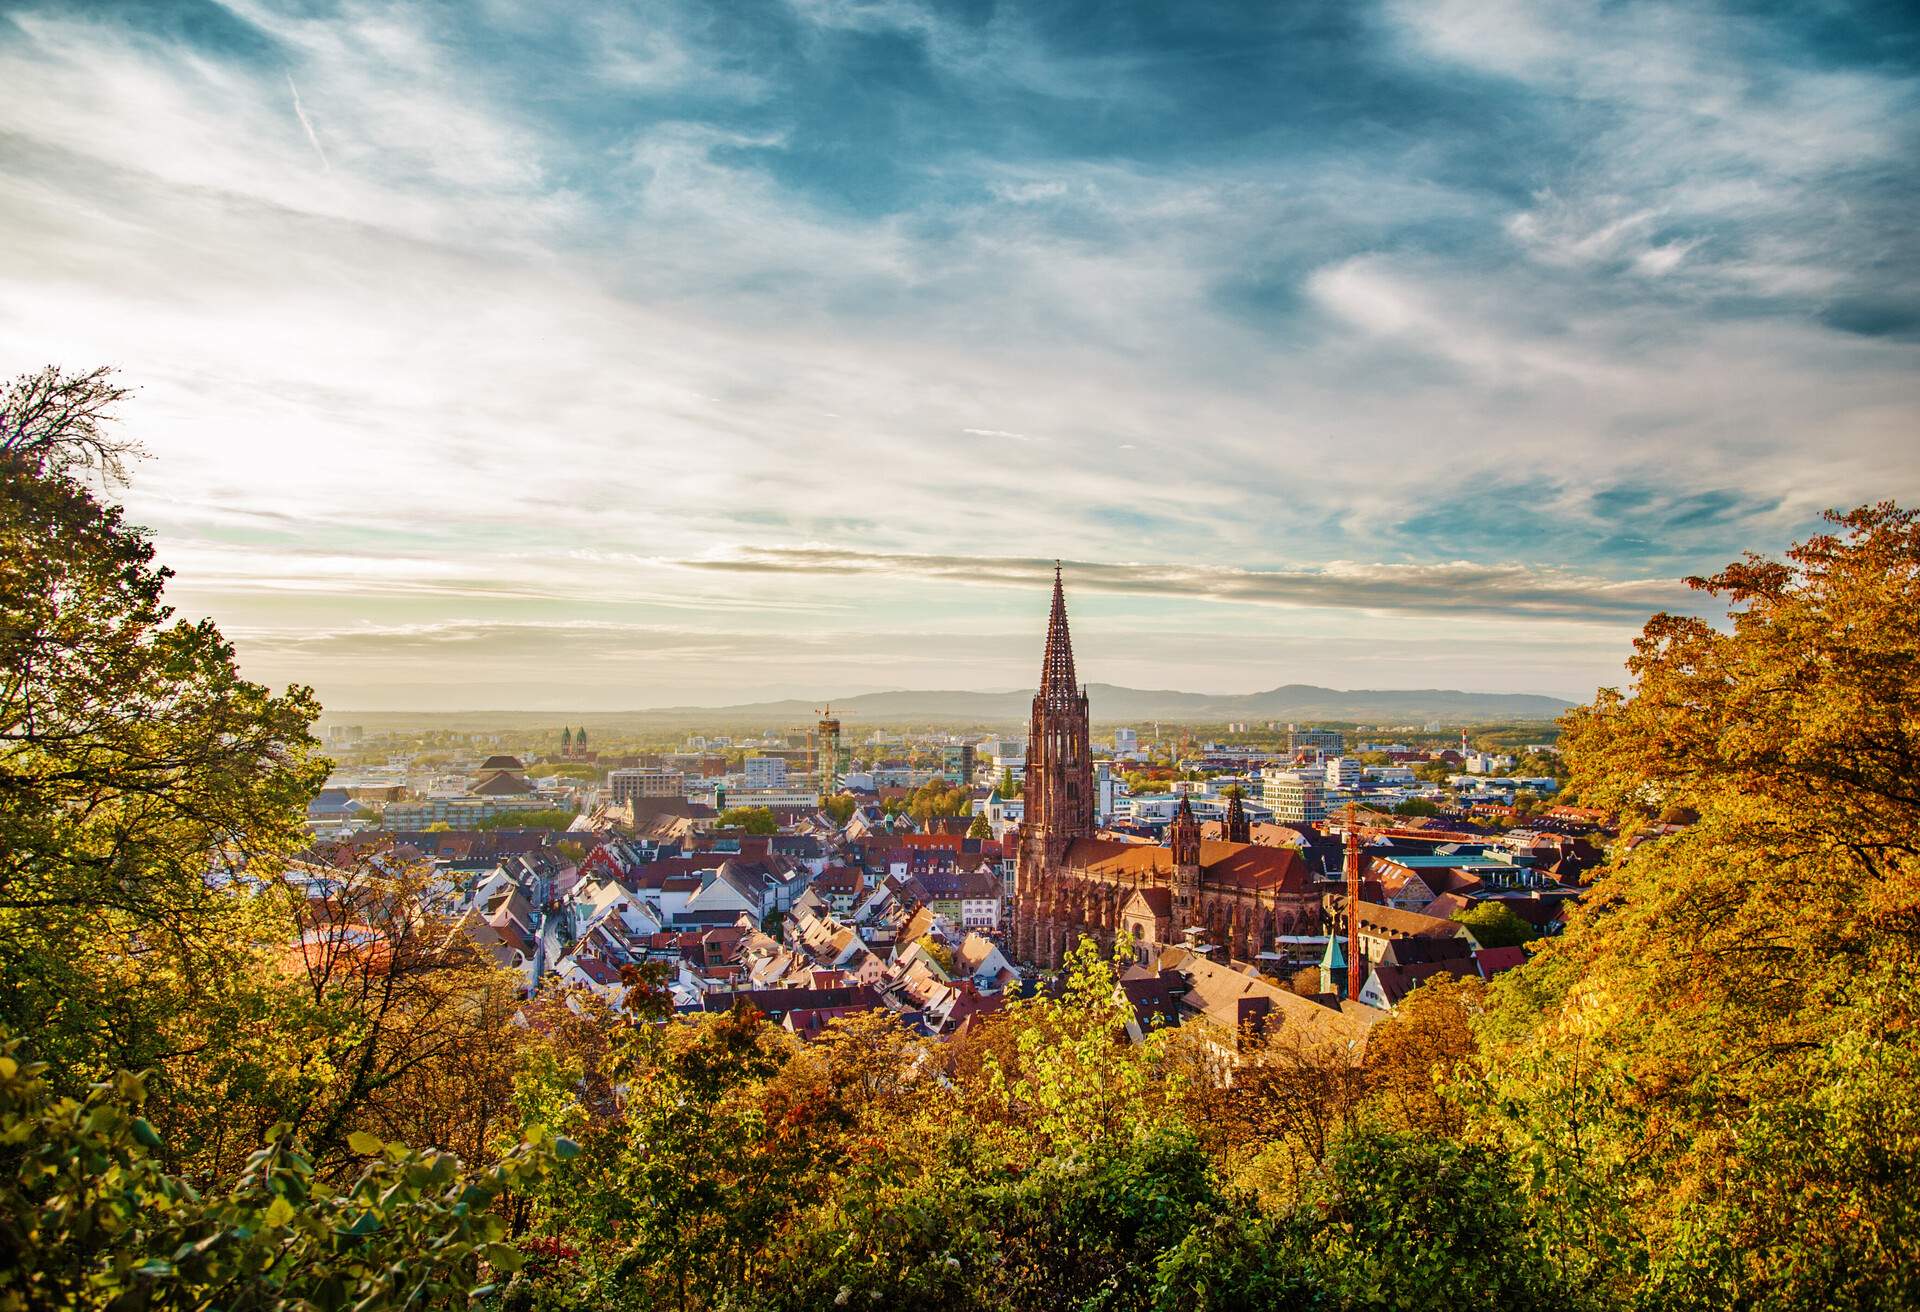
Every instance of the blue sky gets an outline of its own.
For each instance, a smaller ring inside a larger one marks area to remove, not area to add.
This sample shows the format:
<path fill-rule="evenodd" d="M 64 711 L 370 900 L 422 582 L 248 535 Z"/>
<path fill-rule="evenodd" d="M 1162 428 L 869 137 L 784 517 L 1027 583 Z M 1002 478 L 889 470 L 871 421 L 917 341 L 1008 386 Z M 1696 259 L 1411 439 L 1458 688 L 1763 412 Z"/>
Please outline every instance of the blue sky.
<path fill-rule="evenodd" d="M 1920 23 L 1909 6 L 1610 3 L 1057 4 L 765 3 L 541 6 L 535 4 L 95 3 L 0 7 L 0 367 L 115 363 L 140 390 L 128 427 L 149 448 L 128 503 L 155 531 L 184 609 L 218 618 L 257 677 L 310 682 L 337 708 L 622 707 L 908 687 L 1012 688 L 1033 677 L 1052 559 L 1067 566 L 1086 678 L 1234 692 L 1292 682 L 1592 693 L 1651 608 L 1694 604 L 1674 579 L 1805 535 L 1824 507 L 1920 496 Z"/>

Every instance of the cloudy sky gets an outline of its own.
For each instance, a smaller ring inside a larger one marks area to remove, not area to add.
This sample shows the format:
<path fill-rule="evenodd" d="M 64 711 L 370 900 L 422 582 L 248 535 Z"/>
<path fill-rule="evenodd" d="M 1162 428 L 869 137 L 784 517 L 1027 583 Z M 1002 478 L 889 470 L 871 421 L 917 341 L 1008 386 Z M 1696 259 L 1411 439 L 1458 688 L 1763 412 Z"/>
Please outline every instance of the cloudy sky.
<path fill-rule="evenodd" d="M 1823 508 L 1920 493 L 1920 19 L 1911 5 L 1405 2 L 937 5 L 913 0 L 599 4 L 90 0 L 0 9 L 0 370 L 114 363 L 139 390 L 126 426 L 149 450 L 126 497 L 175 569 L 181 609 L 217 618 L 256 678 L 311 682 L 336 709 L 534 707 L 602 709 L 907 687 L 1016 688 L 1036 673 L 1052 559 L 1066 559 L 1083 678 L 1142 686 L 1242 692 L 1289 682 L 1591 694 L 1651 608 L 1692 604 L 1675 578 L 1806 534 Z"/>

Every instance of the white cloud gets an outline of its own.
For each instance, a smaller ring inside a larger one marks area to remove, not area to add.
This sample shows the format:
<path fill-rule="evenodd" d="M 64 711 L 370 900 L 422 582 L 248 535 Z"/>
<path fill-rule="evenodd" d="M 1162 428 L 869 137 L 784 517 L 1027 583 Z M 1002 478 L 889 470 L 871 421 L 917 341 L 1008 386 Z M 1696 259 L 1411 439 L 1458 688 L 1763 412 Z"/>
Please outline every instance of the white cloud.
<path fill-rule="evenodd" d="M 538 92 L 462 55 L 433 6 L 350 4 L 340 20 L 239 0 L 232 11 L 270 35 L 283 59 L 229 60 L 106 24 L 27 11 L 0 47 L 8 167 L 0 173 L 0 353 L 21 366 L 115 362 L 143 389 L 128 419 L 157 457 L 138 470 L 132 505 L 182 571 L 181 589 L 248 633 L 334 631 L 345 615 L 481 626 L 538 606 L 609 624 L 632 609 L 730 608 L 761 639 L 802 617 L 862 612 L 863 632 L 928 629 L 921 577 L 684 570 L 663 562 L 737 559 L 752 544 L 828 542 L 879 557 L 941 552 L 1194 563 L 1387 558 L 1407 511 L 1501 479 L 1559 489 L 1572 527 L 1583 491 L 1617 478 L 1778 494 L 1777 523 L 1869 490 L 1909 495 L 1915 384 L 1907 357 L 1788 320 L 1719 325 L 1680 303 L 1701 278 L 1769 293 L 1830 291 L 1845 275 L 1804 231 L 1731 247 L 1688 227 L 1701 215 L 1764 212 L 1824 148 L 1869 155 L 1885 135 L 1860 108 L 1817 105 L 1817 91 L 1887 104 L 1879 87 L 1808 83 L 1772 101 L 1679 62 L 1629 75 L 1634 105 L 1705 93 L 1702 156 L 1640 117 L 1586 188 L 1554 187 L 1512 216 L 1421 168 L 1353 158 L 1144 162 L 954 154 L 928 163 L 929 191 L 867 216 L 810 199 L 767 165 L 800 148 L 770 83 L 714 51 L 685 23 L 607 14 L 582 22 L 580 78 L 646 107 L 590 148 L 556 124 Z M 807 8 L 815 35 L 875 25 L 922 32 L 940 69 L 1019 88 L 1070 72 L 1088 95 L 1110 71 L 1095 60 L 1050 62 L 1006 12 L 977 31 L 903 4 Z M 1584 95 L 1605 89 L 1574 39 L 1519 18 L 1476 36 L 1467 10 L 1402 15 L 1449 51 L 1536 81 L 1577 74 Z M 1400 225 L 1426 221 L 1509 236 L 1511 263 L 1474 262 L 1391 242 Z M 1688 160 L 1730 157 L 1733 124 L 1754 124 L 1770 161 L 1758 191 Z M 1261 282 L 1307 303 L 1269 319 L 1227 304 Z M 1002 599 L 968 589 L 953 626 L 1005 628 Z M 664 92 L 765 108 L 706 122 Z M 1354 565 L 1337 582 L 1384 598 L 1389 582 Z M 1617 267 L 1631 292 L 1599 295 L 1596 278 Z M 870 660 L 849 635 L 835 649 L 849 662 Z"/>

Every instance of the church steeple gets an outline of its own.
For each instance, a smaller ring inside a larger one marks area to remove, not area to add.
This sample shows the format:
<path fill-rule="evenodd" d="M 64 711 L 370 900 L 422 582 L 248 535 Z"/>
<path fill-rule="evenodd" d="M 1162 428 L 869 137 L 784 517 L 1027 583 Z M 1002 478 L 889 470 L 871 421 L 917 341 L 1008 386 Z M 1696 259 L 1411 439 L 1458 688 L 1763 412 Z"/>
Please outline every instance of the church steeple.
<path fill-rule="evenodd" d="M 1024 959 L 1054 966 L 1070 943 L 1059 938 L 1057 926 L 1042 925 L 1040 908 L 1046 904 L 1055 876 L 1063 870 L 1067 849 L 1074 839 L 1092 835 L 1094 797 L 1090 741 L 1090 713 L 1087 696 L 1077 683 L 1060 568 L 1057 562 L 1040 684 L 1033 699 L 1028 738 L 1017 881 L 1016 919 L 1026 923 L 1016 926 L 1017 950 Z"/>
<path fill-rule="evenodd" d="M 1070 709 L 1079 696 L 1063 589 L 1060 563 L 1056 561 L 1051 610 L 1038 697 L 1049 709 Z"/>

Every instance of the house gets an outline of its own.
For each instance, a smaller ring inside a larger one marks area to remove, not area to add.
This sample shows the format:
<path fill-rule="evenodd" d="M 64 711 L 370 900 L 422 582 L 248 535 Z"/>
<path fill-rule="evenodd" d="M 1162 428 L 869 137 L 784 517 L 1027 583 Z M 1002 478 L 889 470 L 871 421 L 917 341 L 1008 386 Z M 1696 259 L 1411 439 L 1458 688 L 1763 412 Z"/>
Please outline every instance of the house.
<path fill-rule="evenodd" d="M 1387 1013 L 1394 1010 L 1409 992 L 1420 984 L 1436 976 L 1477 977 L 1478 972 L 1471 956 L 1462 959 L 1427 961 L 1403 966 L 1384 964 L 1374 964 L 1358 998 L 1365 1005 Z"/>
<path fill-rule="evenodd" d="M 353 798 L 345 788 L 322 788 L 307 805 L 307 821 L 309 829 L 317 833 L 338 831 L 350 827 L 368 814 L 367 808 Z"/>
<path fill-rule="evenodd" d="M 1389 945 L 1397 940 L 1415 938 L 1462 939 L 1472 947 L 1479 947 L 1464 924 L 1363 900 L 1360 904 L 1359 925 L 1361 954 L 1369 963 L 1381 960 Z M 1336 916 L 1335 924 L 1344 923 L 1344 914 Z"/>
<path fill-rule="evenodd" d="M 996 944 L 978 932 L 968 932 L 953 952 L 955 978 L 967 978 L 983 993 L 999 992 L 1018 980 L 1018 973 Z"/>
<path fill-rule="evenodd" d="M 1187 948 L 1167 948 L 1160 953 L 1156 963 L 1157 974 L 1176 977 L 1165 985 L 1174 994 L 1174 1011 L 1183 1024 L 1202 1019 L 1212 1025 L 1214 1049 L 1224 1068 L 1230 1071 L 1243 1045 L 1282 1038 L 1310 1046 L 1331 1046 L 1356 1058 L 1363 1050 L 1369 1030 L 1381 1013 L 1350 1002 L 1332 1006 L 1304 998 L 1249 969 L 1241 970 L 1211 960 L 1205 951 Z"/>
<path fill-rule="evenodd" d="M 569 955 L 561 961 L 549 977 L 563 987 L 583 989 L 597 994 L 617 1009 L 625 999 L 626 989 L 620 967 L 614 963 L 595 955 Z"/>

